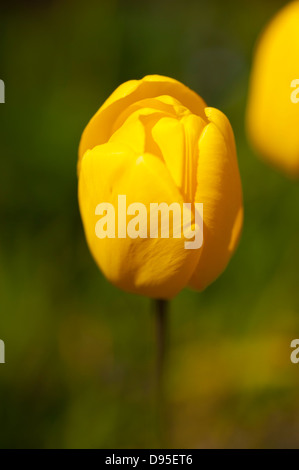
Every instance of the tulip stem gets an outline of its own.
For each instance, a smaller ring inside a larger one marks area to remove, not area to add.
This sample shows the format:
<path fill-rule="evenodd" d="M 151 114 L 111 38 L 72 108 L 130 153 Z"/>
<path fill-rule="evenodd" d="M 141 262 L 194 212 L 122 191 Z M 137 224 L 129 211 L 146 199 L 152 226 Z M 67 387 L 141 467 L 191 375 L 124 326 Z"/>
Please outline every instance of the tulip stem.
<path fill-rule="evenodd" d="M 157 352 L 156 373 L 157 387 L 158 395 L 160 395 L 162 391 L 163 386 L 163 381 L 165 358 L 166 350 L 167 330 L 168 302 L 162 299 L 158 299 L 155 301 L 156 319 L 156 330 Z"/>
<path fill-rule="evenodd" d="M 164 397 L 164 379 L 165 361 L 167 341 L 168 311 L 168 301 L 161 299 L 157 299 L 154 306 L 155 310 L 156 344 L 157 349 L 156 352 L 156 390 L 157 434 L 158 440 L 157 445 L 166 448 L 167 436 L 167 426 L 166 428 L 167 415 Z"/>

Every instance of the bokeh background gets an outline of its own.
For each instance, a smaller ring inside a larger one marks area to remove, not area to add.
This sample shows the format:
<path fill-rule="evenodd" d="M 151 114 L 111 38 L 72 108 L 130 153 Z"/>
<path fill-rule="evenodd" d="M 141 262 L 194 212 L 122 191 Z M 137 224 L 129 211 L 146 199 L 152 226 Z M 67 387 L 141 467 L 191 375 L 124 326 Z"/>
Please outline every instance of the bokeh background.
<path fill-rule="evenodd" d="M 290 341 L 299 336 L 299 213 L 299 186 L 269 167 L 254 155 L 247 142 L 244 127 L 244 113 L 254 44 L 263 26 L 285 2 L 253 0 L 247 2 L 215 0 L 204 1 L 46 1 L 2 2 L 0 18 L 0 77 L 6 83 L 6 103 L 0 106 L 0 337 L 6 344 L 6 364 L 0 364 L 0 448 L 125 448 L 129 447 L 232 448 L 298 447 L 299 440 L 299 366 L 290 362 Z M 178 79 L 202 95 L 209 105 L 219 108 L 230 118 L 235 134 L 244 193 L 245 225 L 240 246 L 225 273 L 202 294 L 184 290 L 171 304 L 169 346 L 165 374 L 165 433 L 162 439 L 157 420 L 154 396 L 155 340 L 152 307 L 148 299 L 121 292 L 107 282 L 97 268 L 87 248 L 78 210 L 76 168 L 77 150 L 81 132 L 89 119 L 108 96 L 121 82 L 153 73 L 168 75 Z"/>

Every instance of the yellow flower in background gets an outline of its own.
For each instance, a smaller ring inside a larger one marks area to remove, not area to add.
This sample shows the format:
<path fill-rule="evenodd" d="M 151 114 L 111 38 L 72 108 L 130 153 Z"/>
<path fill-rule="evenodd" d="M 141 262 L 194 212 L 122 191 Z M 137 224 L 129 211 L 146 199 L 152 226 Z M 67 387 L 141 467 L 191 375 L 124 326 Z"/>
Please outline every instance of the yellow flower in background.
<path fill-rule="evenodd" d="M 79 205 L 87 242 L 94 259 L 106 277 L 114 284 L 124 290 L 156 298 L 168 299 L 174 297 L 185 285 L 200 291 L 215 280 L 226 267 L 238 243 L 243 221 L 242 193 L 233 132 L 226 116 L 216 109 L 207 107 L 201 97 L 178 81 L 164 76 L 152 75 L 139 80 L 128 81 L 117 88 L 97 112 L 85 128 L 80 142 L 78 168 L 79 186 Z M 180 204 L 189 203 L 203 203 L 203 245 L 195 250 L 185 248 L 183 238 L 133 238 L 127 237 L 97 238 L 95 228 L 98 218 L 94 210 L 100 202 L 112 203 L 116 209 L 116 224 L 122 215 L 117 212 L 117 200 L 119 195 L 126 195 L 127 205 L 136 202 L 142 203 L 147 207 L 152 203 Z"/>
<path fill-rule="evenodd" d="M 247 127 L 249 138 L 256 150 L 270 162 L 291 176 L 299 177 L 299 60 L 299 1 L 294 1 L 286 6 L 277 14 L 264 31 L 257 45 L 253 65 L 250 84 L 247 113 Z"/>

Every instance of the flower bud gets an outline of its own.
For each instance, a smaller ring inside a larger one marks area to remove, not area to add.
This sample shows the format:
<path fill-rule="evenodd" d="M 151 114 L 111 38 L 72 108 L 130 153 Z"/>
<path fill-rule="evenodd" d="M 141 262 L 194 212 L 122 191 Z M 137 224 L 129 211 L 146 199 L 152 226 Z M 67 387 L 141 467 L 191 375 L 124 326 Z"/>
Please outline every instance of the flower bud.
<path fill-rule="evenodd" d="M 115 285 L 127 291 L 141 294 L 155 298 L 171 299 L 186 285 L 200 291 L 214 281 L 225 268 L 237 246 L 243 221 L 242 193 L 233 133 L 229 122 L 223 113 L 213 108 L 208 108 L 200 96 L 176 80 L 162 76 L 154 75 L 124 83 L 115 90 L 90 121 L 83 133 L 80 144 L 78 166 L 79 188 L 79 205 L 87 242 L 94 259 L 106 277 Z M 156 225 L 152 222 L 155 214 Z"/>
<path fill-rule="evenodd" d="M 299 177 L 299 33 L 299 0 L 290 3 L 279 12 L 265 29 L 257 45 L 254 58 L 251 77 L 247 111 L 247 128 L 249 138 L 253 146 L 266 160 L 292 177 Z"/>

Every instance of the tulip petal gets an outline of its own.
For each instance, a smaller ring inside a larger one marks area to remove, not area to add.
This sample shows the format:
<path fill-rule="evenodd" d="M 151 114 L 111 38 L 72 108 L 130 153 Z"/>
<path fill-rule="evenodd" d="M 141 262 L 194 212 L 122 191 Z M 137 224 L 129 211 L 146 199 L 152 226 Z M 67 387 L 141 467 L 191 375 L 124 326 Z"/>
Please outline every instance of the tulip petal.
<path fill-rule="evenodd" d="M 198 140 L 201 132 L 206 123 L 199 117 L 190 113 L 184 115 L 180 120 L 169 117 L 163 117 L 153 126 L 152 133 L 153 138 L 159 147 L 163 156 L 165 162 L 172 176 L 175 183 L 180 190 L 186 202 L 193 202 L 196 188 L 196 172 L 198 157 Z"/>
<path fill-rule="evenodd" d="M 195 201 L 203 203 L 204 237 L 202 253 L 197 266 L 189 282 L 189 286 L 201 291 L 219 276 L 226 266 L 239 241 L 243 220 L 242 192 L 237 160 L 233 133 L 229 121 L 223 113 L 213 108 L 206 108 L 206 115 L 210 122 L 203 131 L 199 143 L 199 157 L 197 171 L 197 186 Z"/>
<path fill-rule="evenodd" d="M 196 93 L 181 83 L 171 78 L 157 75 L 149 75 L 138 81 L 130 81 L 123 84 L 115 90 L 89 122 L 82 135 L 79 148 L 79 159 L 78 172 L 80 168 L 80 161 L 86 150 L 91 149 L 97 145 L 102 144 L 108 141 L 112 133 L 112 128 L 115 121 L 122 111 L 135 102 L 147 98 L 152 98 L 162 95 L 169 95 L 180 101 L 182 105 L 189 109 L 193 113 L 198 115 L 205 119 L 204 111 L 205 103 Z"/>
<path fill-rule="evenodd" d="M 118 116 L 113 125 L 111 132 L 113 133 L 120 128 L 127 119 L 133 114 L 137 112 L 143 112 L 144 109 L 152 110 L 152 112 L 157 111 L 161 112 L 165 115 L 174 117 L 178 117 L 178 115 L 190 114 L 190 111 L 185 107 L 177 100 L 170 96 L 166 95 L 162 96 L 159 96 L 152 98 L 143 99 L 139 101 L 135 102 L 129 106 Z"/>
<path fill-rule="evenodd" d="M 98 265 L 108 279 L 117 286 L 127 291 L 138 293 L 156 298 L 172 298 L 186 285 L 199 260 L 201 249 L 195 250 L 185 249 L 185 238 L 129 238 L 108 238 L 98 239 L 95 233 L 95 226 L 98 218 L 95 214 L 95 207 L 102 202 L 108 202 L 114 205 L 116 216 L 116 233 L 118 229 L 118 216 L 124 217 L 123 210 L 118 215 L 118 195 L 126 195 L 127 201 L 127 206 L 135 202 L 143 203 L 147 207 L 149 215 L 149 206 L 152 202 L 171 204 L 176 201 L 182 208 L 183 199 L 172 179 L 170 173 L 161 159 L 151 154 L 138 155 L 125 145 L 112 142 L 98 146 L 84 154 L 79 177 L 79 204 L 85 232 L 89 247 Z M 147 227 L 149 236 L 149 219 L 147 219 Z"/>
<path fill-rule="evenodd" d="M 121 114 L 114 125 L 115 129 L 108 142 L 118 142 L 127 145 L 132 149 L 139 154 L 147 153 L 151 153 L 163 159 L 163 157 L 159 148 L 152 137 L 152 128 L 158 120 L 166 116 L 175 115 L 174 107 L 165 104 L 156 99 L 148 99 L 135 103 Z"/>

